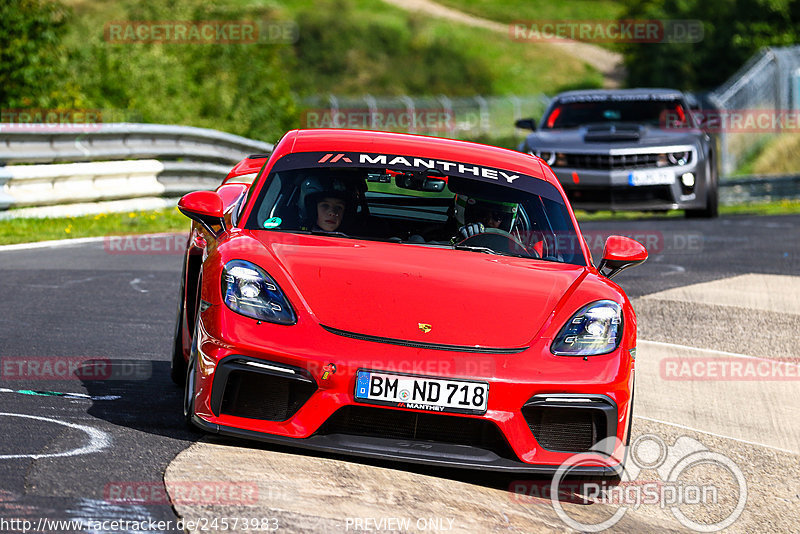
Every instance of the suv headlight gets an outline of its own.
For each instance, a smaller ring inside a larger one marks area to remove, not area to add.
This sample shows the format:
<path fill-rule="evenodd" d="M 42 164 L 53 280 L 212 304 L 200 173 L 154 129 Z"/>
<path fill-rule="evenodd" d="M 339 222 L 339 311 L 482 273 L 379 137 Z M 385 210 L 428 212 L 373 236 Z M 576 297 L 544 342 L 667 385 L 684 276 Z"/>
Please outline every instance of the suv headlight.
<path fill-rule="evenodd" d="M 533 153 L 538 157 L 539 157 L 543 160 L 551 167 L 556 161 L 556 153 L 553 151 L 541 150 L 537 150 Z"/>
<path fill-rule="evenodd" d="M 676 166 L 681 165 L 686 165 L 691 163 L 691 156 L 692 154 L 689 150 L 684 152 L 668 153 L 667 158 L 670 164 Z"/>
<path fill-rule="evenodd" d="M 603 300 L 588 304 L 575 313 L 560 331 L 551 345 L 551 352 L 556 355 L 571 356 L 582 356 L 606 354 L 616 350 L 621 340 L 622 332 L 622 313 L 621 306 L 614 301 Z"/>
<path fill-rule="evenodd" d="M 296 323 L 296 316 L 282 291 L 268 274 L 262 269 L 253 263 L 243 260 L 231 260 L 223 268 L 221 279 L 221 286 L 224 303 L 234 312 L 262 321 L 287 325 Z"/>

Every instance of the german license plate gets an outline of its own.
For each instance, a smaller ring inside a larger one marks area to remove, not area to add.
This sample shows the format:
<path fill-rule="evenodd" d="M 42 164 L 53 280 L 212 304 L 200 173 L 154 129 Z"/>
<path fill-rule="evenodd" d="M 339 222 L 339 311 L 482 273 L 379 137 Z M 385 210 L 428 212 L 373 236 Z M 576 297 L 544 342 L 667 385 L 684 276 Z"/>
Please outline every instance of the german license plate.
<path fill-rule="evenodd" d="M 396 374 L 370 370 L 357 370 L 355 401 L 371 404 L 440 412 L 471 414 L 484 414 L 487 409 L 489 384 L 484 382 Z"/>
<path fill-rule="evenodd" d="M 634 186 L 659 185 L 672 185 L 675 181 L 675 175 L 673 171 L 665 170 L 647 170 L 643 171 L 634 171 L 630 173 L 628 179 L 629 185 Z"/>

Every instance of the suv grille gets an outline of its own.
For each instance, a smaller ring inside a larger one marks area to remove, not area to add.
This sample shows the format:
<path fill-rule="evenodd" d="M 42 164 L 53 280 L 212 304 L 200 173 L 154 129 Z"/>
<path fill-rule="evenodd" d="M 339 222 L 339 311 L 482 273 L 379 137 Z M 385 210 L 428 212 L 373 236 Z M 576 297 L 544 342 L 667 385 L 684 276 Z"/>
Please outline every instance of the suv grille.
<path fill-rule="evenodd" d="M 622 170 L 646 168 L 653 168 L 658 166 L 657 161 L 662 154 L 655 153 L 649 154 L 634 154 L 620 155 L 598 154 L 585 154 L 565 153 L 566 162 L 565 167 L 579 169 L 614 170 Z"/>

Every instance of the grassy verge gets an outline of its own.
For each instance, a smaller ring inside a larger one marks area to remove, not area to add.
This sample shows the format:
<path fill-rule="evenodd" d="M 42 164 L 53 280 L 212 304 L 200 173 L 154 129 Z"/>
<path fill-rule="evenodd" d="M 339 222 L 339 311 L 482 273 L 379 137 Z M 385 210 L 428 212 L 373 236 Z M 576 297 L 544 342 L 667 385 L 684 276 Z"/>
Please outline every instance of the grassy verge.
<path fill-rule="evenodd" d="M 189 220 L 176 209 L 93 215 L 79 217 L 36 219 L 13 219 L 0 221 L 0 245 L 62 239 L 116 235 L 170 232 L 187 232 L 189 228 Z M 800 214 L 800 201 L 785 201 L 755 203 L 732 206 L 720 206 L 721 215 L 777 215 Z M 670 218 L 683 217 L 683 211 L 673 211 L 665 213 L 619 212 L 602 211 L 590 214 L 584 211 L 576 210 L 576 216 L 579 222 L 606 220 L 628 220 L 669 217 Z"/>
<path fill-rule="evenodd" d="M 719 211 L 722 216 L 731 215 L 755 215 L 759 216 L 770 215 L 788 215 L 800 213 L 800 200 L 782 200 L 769 202 L 757 202 L 734 205 L 721 205 Z M 579 222 L 605 220 L 627 220 L 661 218 L 679 218 L 684 217 L 684 211 L 678 210 L 663 212 L 648 212 L 626 211 L 622 212 L 600 211 L 590 213 L 580 210 L 575 210 L 576 217 Z"/>
<path fill-rule="evenodd" d="M 75 217 L 53 218 L 25 218 L 4 220 L 0 221 L 0 245 L 50 240 L 113 235 L 156 233 L 165 232 L 188 232 L 189 220 L 176 209 L 103 214 Z"/>
<path fill-rule="evenodd" d="M 573 0 L 569 2 L 554 2 L 547 0 L 505 0 L 501 3 L 494 0 L 436 0 L 441 4 L 472 15 L 500 22 L 524 21 L 587 20 L 615 20 L 624 12 L 624 3 L 614 0 Z"/>

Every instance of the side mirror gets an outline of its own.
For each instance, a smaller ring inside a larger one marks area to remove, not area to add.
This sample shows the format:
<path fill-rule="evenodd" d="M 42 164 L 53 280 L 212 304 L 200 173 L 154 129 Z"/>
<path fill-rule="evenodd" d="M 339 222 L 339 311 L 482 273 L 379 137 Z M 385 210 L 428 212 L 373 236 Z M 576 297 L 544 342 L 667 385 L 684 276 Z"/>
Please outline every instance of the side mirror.
<path fill-rule="evenodd" d="M 598 268 L 600 272 L 610 279 L 623 270 L 629 267 L 641 264 L 647 259 L 648 255 L 646 248 L 637 241 L 627 237 L 613 235 L 608 237 L 604 247 L 603 256 Z M 609 269 L 608 274 L 602 273 L 604 267 Z"/>
<path fill-rule="evenodd" d="M 223 201 L 217 192 L 213 191 L 196 191 L 187 194 L 181 198 L 178 204 L 179 210 L 185 215 L 191 219 L 199 223 L 214 236 L 219 235 L 225 228 L 223 209 Z M 220 231 L 213 230 L 215 226 L 221 227 Z"/>
<path fill-rule="evenodd" d="M 519 119 L 515 121 L 515 125 L 517 128 L 530 130 L 535 132 L 537 129 L 537 124 L 536 119 L 530 118 Z"/>

